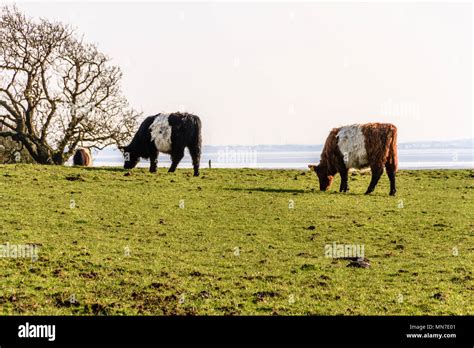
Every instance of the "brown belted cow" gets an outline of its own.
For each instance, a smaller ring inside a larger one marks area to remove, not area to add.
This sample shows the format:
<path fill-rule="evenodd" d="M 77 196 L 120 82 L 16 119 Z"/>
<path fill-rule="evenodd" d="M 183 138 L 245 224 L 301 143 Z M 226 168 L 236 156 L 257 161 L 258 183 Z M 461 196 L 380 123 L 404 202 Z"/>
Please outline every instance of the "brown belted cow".
<path fill-rule="evenodd" d="M 336 174 L 340 172 L 341 178 L 340 192 L 344 192 L 348 191 L 348 172 L 350 168 L 360 169 L 370 167 L 372 172 L 372 178 L 366 194 L 371 193 L 375 188 L 385 168 L 390 181 L 390 195 L 395 195 L 396 191 L 395 176 L 398 164 L 397 151 L 397 129 L 394 125 L 386 123 L 370 123 L 366 124 L 355 124 L 332 129 L 326 140 L 321 156 L 319 165 L 309 165 L 308 167 L 316 172 L 319 179 L 320 186 L 320 190 L 324 191 L 329 189 Z"/>

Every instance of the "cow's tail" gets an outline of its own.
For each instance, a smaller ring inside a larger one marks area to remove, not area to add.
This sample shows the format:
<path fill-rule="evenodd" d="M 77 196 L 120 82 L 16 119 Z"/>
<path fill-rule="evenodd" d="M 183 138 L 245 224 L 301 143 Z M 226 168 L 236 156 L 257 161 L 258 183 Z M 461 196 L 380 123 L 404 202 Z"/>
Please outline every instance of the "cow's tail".
<path fill-rule="evenodd" d="M 392 125 L 390 126 L 389 137 L 390 139 L 388 143 L 389 149 L 388 154 L 388 158 L 387 160 L 389 163 L 394 169 L 396 172 L 398 169 L 398 164 L 397 143 L 397 130 L 396 126 Z"/>
<path fill-rule="evenodd" d="M 194 128 L 194 145 L 197 146 L 200 150 L 201 146 L 202 140 L 201 132 L 202 126 L 200 118 L 198 116 L 194 116 L 193 118 Z"/>

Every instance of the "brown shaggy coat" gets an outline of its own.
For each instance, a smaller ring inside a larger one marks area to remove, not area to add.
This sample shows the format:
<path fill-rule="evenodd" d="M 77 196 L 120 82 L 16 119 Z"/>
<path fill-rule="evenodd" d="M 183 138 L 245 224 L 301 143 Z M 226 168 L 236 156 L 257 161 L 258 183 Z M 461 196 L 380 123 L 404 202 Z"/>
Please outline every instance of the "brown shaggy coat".
<path fill-rule="evenodd" d="M 320 183 L 320 190 L 327 190 L 331 185 L 334 178 L 335 174 L 340 173 L 341 177 L 341 183 L 340 192 L 344 192 L 348 191 L 348 169 L 353 168 L 362 169 L 370 166 L 372 173 L 372 179 L 366 193 L 367 194 L 374 190 L 382 174 L 385 166 L 390 182 L 390 195 L 395 195 L 396 191 L 395 180 L 395 175 L 398 166 L 397 149 L 397 129 L 393 124 L 375 123 L 346 126 L 332 129 L 326 140 L 321 156 L 319 165 L 309 165 L 309 168 L 313 170 L 317 173 Z"/>

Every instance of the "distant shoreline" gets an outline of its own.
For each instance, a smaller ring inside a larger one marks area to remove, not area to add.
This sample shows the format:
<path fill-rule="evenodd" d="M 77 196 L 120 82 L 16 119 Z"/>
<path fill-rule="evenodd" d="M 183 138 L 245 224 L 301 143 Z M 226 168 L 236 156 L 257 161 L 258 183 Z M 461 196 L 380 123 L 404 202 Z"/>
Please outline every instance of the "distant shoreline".
<path fill-rule="evenodd" d="M 230 147 L 217 151 L 204 150 L 201 159 L 201 168 L 207 168 L 210 159 L 213 168 L 244 168 L 267 169 L 289 169 L 306 170 L 309 163 L 319 163 L 320 151 L 305 151 L 301 150 L 293 151 L 287 148 L 283 151 L 270 151 L 258 150 L 248 147 Z M 422 169 L 474 169 L 474 150 L 470 148 L 444 148 L 406 149 L 400 148 L 398 152 L 399 158 L 399 169 L 417 170 Z M 122 154 L 119 150 L 109 151 L 93 152 L 93 160 L 94 166 L 119 167 L 123 164 Z M 158 167 L 169 167 L 171 163 L 169 155 L 161 154 L 158 161 Z M 179 168 L 192 168 L 191 160 L 187 151 L 185 156 L 180 164 Z M 149 162 L 143 159 L 138 166 L 147 167 Z"/>

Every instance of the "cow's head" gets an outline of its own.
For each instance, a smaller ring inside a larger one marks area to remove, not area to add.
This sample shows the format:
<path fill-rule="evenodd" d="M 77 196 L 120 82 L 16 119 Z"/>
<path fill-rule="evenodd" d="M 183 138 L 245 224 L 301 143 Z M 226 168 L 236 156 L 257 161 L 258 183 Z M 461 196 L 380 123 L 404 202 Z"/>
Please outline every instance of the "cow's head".
<path fill-rule="evenodd" d="M 131 149 L 130 146 L 125 146 L 118 148 L 122 151 L 124 158 L 125 162 L 124 163 L 124 169 L 131 169 L 135 167 L 138 163 L 140 158 L 139 157 L 136 153 L 136 152 Z"/>
<path fill-rule="evenodd" d="M 320 164 L 321 165 L 308 165 L 309 169 L 314 171 L 317 175 L 319 180 L 320 188 L 321 191 L 325 191 L 329 189 L 334 179 L 334 176 L 329 174 L 328 169 L 327 167 Z"/>

